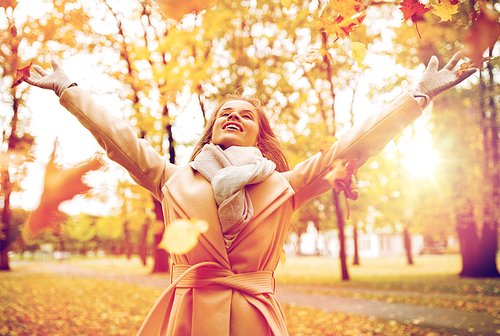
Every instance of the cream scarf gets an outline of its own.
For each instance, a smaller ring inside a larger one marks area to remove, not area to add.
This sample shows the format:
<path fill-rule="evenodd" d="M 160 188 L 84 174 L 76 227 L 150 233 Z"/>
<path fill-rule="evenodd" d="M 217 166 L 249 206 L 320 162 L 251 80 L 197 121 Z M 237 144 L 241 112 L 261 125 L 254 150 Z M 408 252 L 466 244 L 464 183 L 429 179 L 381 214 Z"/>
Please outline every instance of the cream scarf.
<path fill-rule="evenodd" d="M 192 168 L 198 171 L 210 182 L 211 182 L 218 208 L 218 213 L 226 246 L 228 249 L 239 233 L 243 228 L 251 219 L 253 215 L 253 209 L 251 201 L 245 187 L 246 185 L 259 183 L 263 181 L 274 172 L 276 167 L 275 163 L 263 157 L 259 149 L 252 147 L 246 147 L 232 146 L 225 150 L 214 144 L 206 144 L 201 151 L 190 164 Z"/>

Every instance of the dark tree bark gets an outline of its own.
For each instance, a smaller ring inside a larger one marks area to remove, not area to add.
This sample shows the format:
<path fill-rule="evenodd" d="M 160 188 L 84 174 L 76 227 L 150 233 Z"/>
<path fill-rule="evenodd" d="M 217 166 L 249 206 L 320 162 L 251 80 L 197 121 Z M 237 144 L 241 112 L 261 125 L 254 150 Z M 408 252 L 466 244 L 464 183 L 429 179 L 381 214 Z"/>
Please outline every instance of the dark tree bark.
<path fill-rule="evenodd" d="M 341 275 L 343 281 L 347 281 L 350 279 L 347 266 L 347 260 L 345 244 L 345 235 L 344 230 L 345 226 L 345 222 L 342 209 L 341 210 L 338 194 L 332 189 L 332 196 L 336 212 L 338 229 L 339 231 L 338 236 L 339 234 L 339 246 L 340 248 L 339 255 L 341 267 Z"/>
<path fill-rule="evenodd" d="M 357 221 L 355 220 L 353 220 L 353 230 L 354 250 L 354 254 L 353 265 L 359 266 L 360 264 L 359 254 L 358 237 L 358 230 Z"/>
<path fill-rule="evenodd" d="M 408 266 L 409 265 L 413 265 L 414 264 L 412 256 L 411 248 L 411 237 L 408 230 L 406 226 L 405 227 L 403 233 L 404 245 L 406 253 Z"/>

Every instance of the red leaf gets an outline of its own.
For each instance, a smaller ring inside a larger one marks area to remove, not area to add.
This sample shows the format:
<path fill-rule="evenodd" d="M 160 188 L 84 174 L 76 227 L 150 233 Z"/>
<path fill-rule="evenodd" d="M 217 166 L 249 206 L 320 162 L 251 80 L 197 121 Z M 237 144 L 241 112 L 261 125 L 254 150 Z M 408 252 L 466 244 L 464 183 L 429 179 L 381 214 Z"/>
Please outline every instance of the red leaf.
<path fill-rule="evenodd" d="M 475 66 L 482 66 L 483 60 L 483 52 L 490 47 L 490 51 L 500 36 L 500 28 L 498 22 L 498 13 L 493 9 L 489 7 L 481 0 L 479 3 L 480 12 L 475 14 L 476 18 L 469 30 L 465 39 L 466 43 L 464 50 L 464 54 L 471 59 Z"/>
<path fill-rule="evenodd" d="M 32 61 L 29 66 L 26 67 L 21 69 L 17 69 L 16 72 L 15 79 L 11 87 L 12 88 L 20 84 L 21 83 L 30 76 L 30 70 L 32 63 Z"/>
<path fill-rule="evenodd" d="M 431 9 L 430 7 L 426 7 L 417 0 L 405 0 L 401 1 L 399 9 L 403 12 L 404 16 L 404 20 L 407 20 L 416 14 L 423 14 L 427 12 Z"/>

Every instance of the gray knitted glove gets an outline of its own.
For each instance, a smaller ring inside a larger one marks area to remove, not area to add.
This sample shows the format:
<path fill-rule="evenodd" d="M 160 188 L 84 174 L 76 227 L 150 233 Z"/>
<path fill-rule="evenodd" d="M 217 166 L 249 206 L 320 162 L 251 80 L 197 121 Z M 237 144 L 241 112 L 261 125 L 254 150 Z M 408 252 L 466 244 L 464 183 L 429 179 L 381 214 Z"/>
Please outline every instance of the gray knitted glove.
<path fill-rule="evenodd" d="M 28 83 L 43 89 L 49 89 L 54 91 L 59 98 L 62 94 L 72 83 L 65 73 L 62 69 L 58 62 L 52 59 L 51 64 L 53 72 L 50 74 L 39 66 L 34 64 L 33 68 L 37 73 L 31 73 L 30 77 L 25 80 Z"/>
<path fill-rule="evenodd" d="M 445 66 L 445 67 L 438 72 L 438 60 L 436 56 L 432 56 L 430 61 L 420 80 L 416 85 L 414 90 L 418 93 L 422 94 L 429 97 L 429 101 L 438 95 L 461 82 L 476 72 L 477 68 L 471 68 L 466 70 L 458 76 L 458 71 L 454 69 L 458 62 L 463 56 L 462 52 L 457 52 Z"/>

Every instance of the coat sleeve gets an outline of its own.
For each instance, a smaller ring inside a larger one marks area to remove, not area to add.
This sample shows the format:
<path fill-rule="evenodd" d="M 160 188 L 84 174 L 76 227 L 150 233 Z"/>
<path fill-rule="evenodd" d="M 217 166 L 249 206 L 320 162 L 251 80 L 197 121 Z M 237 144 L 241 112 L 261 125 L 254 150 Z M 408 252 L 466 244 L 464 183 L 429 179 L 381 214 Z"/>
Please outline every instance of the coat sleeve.
<path fill-rule="evenodd" d="M 358 167 L 362 166 L 370 157 L 378 155 L 382 150 L 396 135 L 420 116 L 422 110 L 419 104 L 411 94 L 407 92 L 398 97 L 379 112 L 356 124 L 350 129 L 327 151 L 319 153 L 299 164 L 292 170 L 284 174 L 295 192 L 293 202 L 295 211 L 314 197 L 331 189 L 331 184 L 323 179 L 328 172 L 330 167 L 336 159 L 356 159 Z"/>
<path fill-rule="evenodd" d="M 148 142 L 143 139 L 139 139 L 134 131 L 122 120 L 108 112 L 104 107 L 99 105 L 83 90 L 77 87 L 73 87 L 64 91 L 60 99 L 60 103 L 78 119 L 82 125 L 88 129 L 96 139 L 101 147 L 106 151 L 109 158 L 125 168 L 136 182 L 151 192 L 160 201 L 162 197 L 161 188 L 168 177 L 175 171 L 176 167 L 163 158 Z"/>

